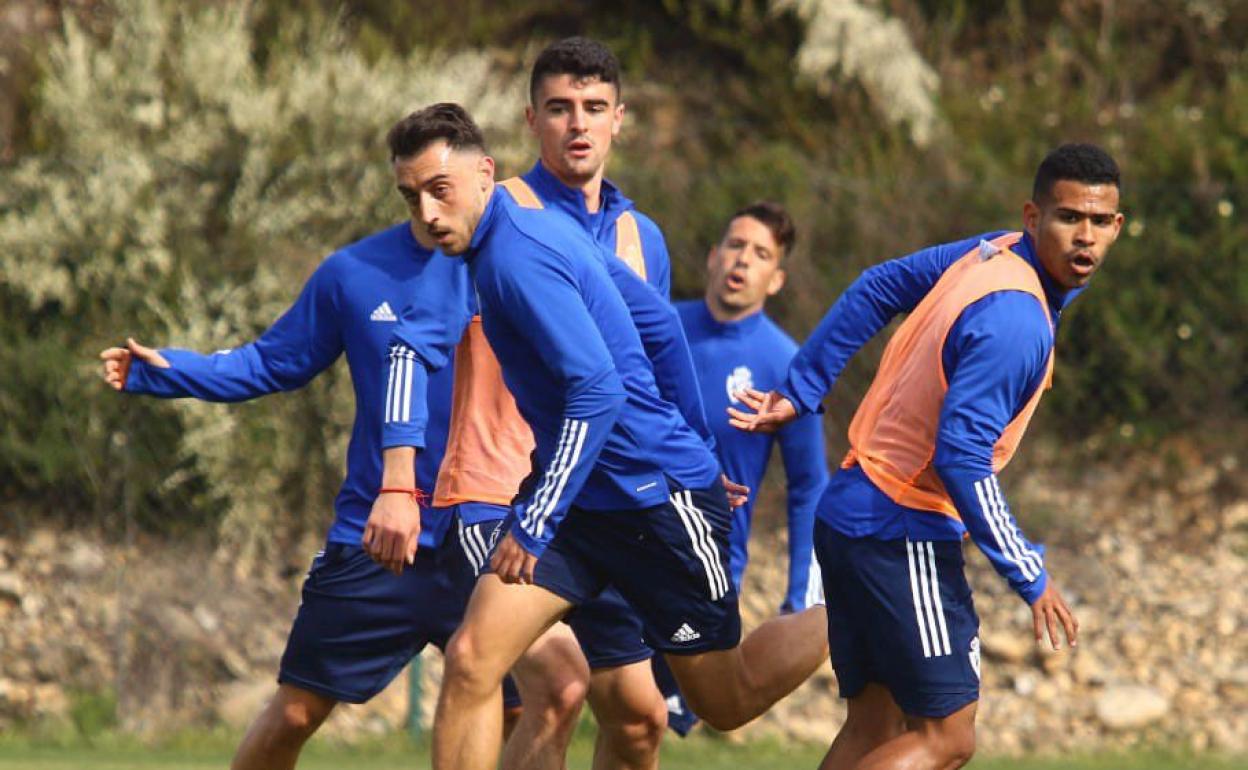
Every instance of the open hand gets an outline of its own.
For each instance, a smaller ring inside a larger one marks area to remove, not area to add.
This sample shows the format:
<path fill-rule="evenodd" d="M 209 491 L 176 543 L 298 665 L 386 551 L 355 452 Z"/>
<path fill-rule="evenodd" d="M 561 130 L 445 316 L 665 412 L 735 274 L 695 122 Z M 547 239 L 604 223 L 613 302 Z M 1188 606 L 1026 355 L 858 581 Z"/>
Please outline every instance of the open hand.
<path fill-rule="evenodd" d="M 1055 651 L 1061 648 L 1058 630 L 1058 623 L 1062 625 L 1069 648 L 1077 645 L 1078 622 L 1058 591 L 1050 576 L 1043 594 L 1031 605 L 1035 640 L 1038 645 L 1043 641 L 1045 629 L 1047 630 L 1049 641 Z"/>
<path fill-rule="evenodd" d="M 747 432 L 772 433 L 797 417 L 796 409 L 790 401 L 774 390 L 764 393 L 751 387 L 737 392 L 736 397 L 747 407 L 753 411 L 740 410 L 730 406 L 727 410 L 731 427 Z"/>
<path fill-rule="evenodd" d="M 126 347 L 112 347 L 101 352 L 99 356 L 103 363 L 103 376 L 106 383 L 116 391 L 124 390 L 133 357 L 148 364 L 161 368 L 169 368 L 170 364 L 157 350 L 138 344 L 133 338 L 128 338 Z"/>

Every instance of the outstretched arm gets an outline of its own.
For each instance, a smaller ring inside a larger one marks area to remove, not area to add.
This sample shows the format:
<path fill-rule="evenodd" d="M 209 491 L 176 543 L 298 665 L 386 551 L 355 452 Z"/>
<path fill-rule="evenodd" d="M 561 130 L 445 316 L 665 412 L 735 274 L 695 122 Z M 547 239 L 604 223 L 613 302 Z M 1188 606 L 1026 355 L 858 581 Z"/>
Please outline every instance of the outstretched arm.
<path fill-rule="evenodd" d="M 819 415 L 812 414 L 801 418 L 781 430 L 778 437 L 786 475 L 787 489 L 789 564 L 788 591 L 781 611 L 800 611 L 822 600 L 822 587 L 813 558 L 813 530 L 816 506 L 828 479 L 822 429 Z"/>
<path fill-rule="evenodd" d="M 236 348 L 209 354 L 174 348 L 154 350 L 129 339 L 126 346 L 107 349 L 101 353 L 106 381 L 113 389 L 165 398 L 190 397 L 213 402 L 235 402 L 301 387 L 335 361 L 343 349 L 341 334 L 335 266 L 330 259 L 321 265 L 304 287 L 295 304 L 256 340 Z"/>

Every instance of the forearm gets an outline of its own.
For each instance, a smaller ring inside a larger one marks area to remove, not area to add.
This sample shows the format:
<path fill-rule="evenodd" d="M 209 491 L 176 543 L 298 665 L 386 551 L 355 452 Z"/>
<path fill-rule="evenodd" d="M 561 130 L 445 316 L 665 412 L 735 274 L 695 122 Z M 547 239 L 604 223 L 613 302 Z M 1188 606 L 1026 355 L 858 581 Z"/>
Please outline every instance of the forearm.
<path fill-rule="evenodd" d="M 971 538 L 992 564 L 994 568 L 1027 603 L 1032 604 L 1043 592 L 1048 580 L 1043 558 L 1044 548 L 1028 541 L 1019 528 L 1000 488 L 996 475 L 989 469 L 968 464 L 960 465 L 937 465 L 937 472 L 954 502 Z"/>
<path fill-rule="evenodd" d="M 424 448 L 425 444 L 425 434 L 428 424 L 428 404 L 427 400 L 428 376 L 424 363 L 416 356 L 414 351 L 401 344 L 391 345 L 388 376 L 384 379 L 386 390 L 385 394 L 382 433 L 382 448 L 387 449 L 394 447 Z"/>
<path fill-rule="evenodd" d="M 397 446 L 384 449 L 383 454 L 382 488 L 391 489 L 413 489 L 417 488 L 415 472 L 416 448 L 409 446 Z"/>
<path fill-rule="evenodd" d="M 193 398 L 214 402 L 238 402 L 284 390 L 282 384 L 268 373 L 253 345 L 247 345 L 231 351 L 207 355 L 192 351 L 173 348 L 166 348 L 159 351 L 169 362 L 169 368 L 154 366 L 137 359 L 133 359 L 125 387 L 126 392 L 165 398 Z"/>

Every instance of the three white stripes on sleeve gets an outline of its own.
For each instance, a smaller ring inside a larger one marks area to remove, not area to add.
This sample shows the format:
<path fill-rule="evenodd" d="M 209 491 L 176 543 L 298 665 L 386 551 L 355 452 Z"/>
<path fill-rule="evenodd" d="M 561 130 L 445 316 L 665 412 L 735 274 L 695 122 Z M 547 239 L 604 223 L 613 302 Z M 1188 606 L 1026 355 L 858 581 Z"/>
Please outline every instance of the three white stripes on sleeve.
<path fill-rule="evenodd" d="M 420 365 L 415 361 L 415 351 L 400 345 L 393 345 L 390 351 L 390 367 L 384 415 L 385 423 L 398 422 L 405 422 L 411 419 L 411 393 L 414 366 Z"/>

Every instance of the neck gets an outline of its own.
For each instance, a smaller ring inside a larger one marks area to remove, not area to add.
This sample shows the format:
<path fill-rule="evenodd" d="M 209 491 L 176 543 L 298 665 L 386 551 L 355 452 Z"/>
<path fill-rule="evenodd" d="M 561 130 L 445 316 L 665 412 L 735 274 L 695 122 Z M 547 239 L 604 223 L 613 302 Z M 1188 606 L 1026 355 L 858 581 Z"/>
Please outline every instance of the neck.
<path fill-rule="evenodd" d="M 584 197 L 587 210 L 592 214 L 599 210 L 601 202 L 601 192 L 603 180 L 605 173 L 605 164 L 601 166 L 589 177 L 570 177 L 556 170 L 552 164 L 548 164 L 543 159 L 542 163 L 546 170 L 567 187 L 580 191 Z"/>
<path fill-rule="evenodd" d="M 726 306 L 709 290 L 705 296 L 705 303 L 712 317 L 719 323 L 729 323 L 739 321 L 762 310 L 763 302 L 742 308 Z"/>

